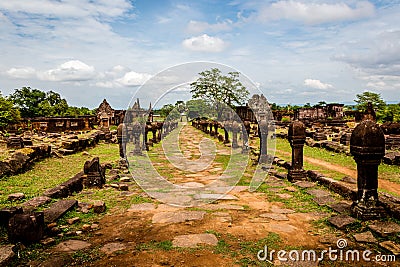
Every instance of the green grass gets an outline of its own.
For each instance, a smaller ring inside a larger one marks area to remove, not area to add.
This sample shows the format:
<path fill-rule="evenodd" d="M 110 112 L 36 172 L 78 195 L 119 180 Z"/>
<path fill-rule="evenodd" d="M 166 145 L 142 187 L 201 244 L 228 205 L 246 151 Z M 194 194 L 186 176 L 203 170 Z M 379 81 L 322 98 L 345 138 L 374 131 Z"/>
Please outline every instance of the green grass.
<path fill-rule="evenodd" d="M 5 177 L 0 180 L 0 208 L 6 206 L 13 206 L 32 198 L 40 195 L 46 190 L 56 186 L 69 179 L 79 172 L 83 170 L 83 166 L 86 160 L 90 160 L 97 155 L 100 159 L 100 163 L 109 162 L 113 162 L 119 159 L 118 145 L 114 144 L 108 144 L 102 143 L 94 148 L 87 150 L 90 154 L 90 156 L 82 156 L 82 153 L 78 153 L 66 156 L 63 158 L 48 158 L 36 163 L 33 168 L 24 173 L 8 177 Z M 19 202 L 11 202 L 7 200 L 7 194 L 16 193 L 21 192 L 25 194 L 25 199 Z"/>

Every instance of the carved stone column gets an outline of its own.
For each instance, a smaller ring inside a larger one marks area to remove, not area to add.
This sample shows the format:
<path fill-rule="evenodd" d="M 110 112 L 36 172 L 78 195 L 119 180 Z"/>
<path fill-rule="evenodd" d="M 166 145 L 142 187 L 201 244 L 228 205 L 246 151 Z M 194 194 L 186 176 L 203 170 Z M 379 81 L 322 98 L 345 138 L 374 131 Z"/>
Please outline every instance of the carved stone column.
<path fill-rule="evenodd" d="M 350 151 L 354 158 L 357 164 L 357 200 L 353 202 L 352 209 L 352 213 L 358 218 L 365 220 L 377 219 L 385 215 L 385 210 L 380 204 L 377 191 L 378 185 L 378 167 L 385 153 L 385 139 L 384 134 L 380 127 L 372 120 L 364 120 L 355 128 L 351 136 L 350 143 Z"/>
<path fill-rule="evenodd" d="M 289 126 L 288 139 L 292 148 L 292 163 L 291 167 L 288 172 L 288 180 L 292 182 L 300 180 L 306 180 L 306 174 L 303 168 L 303 149 L 306 138 L 305 127 L 303 123 L 299 121 L 293 121 Z"/>

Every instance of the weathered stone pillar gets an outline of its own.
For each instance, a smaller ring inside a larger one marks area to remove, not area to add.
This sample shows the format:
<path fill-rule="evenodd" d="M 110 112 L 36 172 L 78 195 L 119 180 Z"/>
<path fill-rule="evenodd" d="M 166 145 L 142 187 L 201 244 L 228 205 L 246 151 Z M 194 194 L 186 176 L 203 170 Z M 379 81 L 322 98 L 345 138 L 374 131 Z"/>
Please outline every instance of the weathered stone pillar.
<path fill-rule="evenodd" d="M 233 122 L 232 123 L 232 148 L 236 148 L 240 147 L 238 145 L 238 133 L 240 130 L 240 125 L 235 121 Z"/>
<path fill-rule="evenodd" d="M 378 167 L 385 153 L 385 139 L 384 134 L 380 127 L 372 120 L 364 120 L 355 128 L 351 136 L 350 143 L 350 151 L 354 158 L 357 164 L 357 200 L 353 202 L 352 208 L 352 212 L 356 217 L 365 220 L 376 219 L 385 215 L 385 210 L 379 203 L 377 190 L 378 186 Z"/>
<path fill-rule="evenodd" d="M 258 125 L 260 140 L 260 150 L 259 163 L 267 163 L 268 156 L 267 153 L 267 148 L 268 128 L 268 123 L 264 116 L 261 117 L 263 118 L 259 121 Z"/>
<path fill-rule="evenodd" d="M 133 155 L 142 155 L 141 144 L 141 142 L 140 137 L 142 132 L 142 128 L 140 123 L 137 122 L 133 124 L 133 138 L 134 144 L 135 146 L 133 152 L 132 150 Z"/>
<path fill-rule="evenodd" d="M 117 139 L 119 146 L 119 153 L 121 158 L 125 158 L 126 149 L 127 135 L 126 137 L 127 130 L 124 123 L 120 123 L 117 129 Z"/>
<path fill-rule="evenodd" d="M 214 136 L 217 137 L 218 137 L 218 122 L 215 121 L 213 124 L 214 128 Z"/>
<path fill-rule="evenodd" d="M 292 148 L 292 162 L 291 167 L 288 172 L 288 180 L 292 182 L 300 180 L 306 180 L 306 174 L 303 168 L 303 149 L 306 138 L 305 127 L 303 123 L 299 121 L 293 121 L 289 126 L 288 139 Z"/>
<path fill-rule="evenodd" d="M 229 136 L 229 132 L 228 132 L 231 128 L 231 122 L 227 121 L 225 121 L 223 125 L 224 129 L 224 144 L 230 143 Z"/>

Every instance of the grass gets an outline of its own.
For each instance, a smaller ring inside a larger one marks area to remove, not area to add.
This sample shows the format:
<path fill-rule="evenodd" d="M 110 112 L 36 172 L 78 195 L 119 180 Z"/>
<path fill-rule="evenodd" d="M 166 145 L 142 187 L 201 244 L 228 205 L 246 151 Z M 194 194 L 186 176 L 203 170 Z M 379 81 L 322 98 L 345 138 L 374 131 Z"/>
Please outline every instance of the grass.
<path fill-rule="evenodd" d="M 40 195 L 46 190 L 55 186 L 69 179 L 79 172 L 83 170 L 84 161 L 91 159 L 97 155 L 100 159 L 100 163 L 109 162 L 113 162 L 119 159 L 118 145 L 110 144 L 101 143 L 94 148 L 87 150 L 91 156 L 82 156 L 82 153 L 78 153 L 60 158 L 47 158 L 36 163 L 34 167 L 24 173 L 8 177 L 5 177 L 0 180 L 0 208 L 6 206 L 13 206 L 32 198 Z M 25 199 L 19 202 L 12 202 L 7 200 L 7 194 L 16 193 L 21 192 L 25 194 Z"/>

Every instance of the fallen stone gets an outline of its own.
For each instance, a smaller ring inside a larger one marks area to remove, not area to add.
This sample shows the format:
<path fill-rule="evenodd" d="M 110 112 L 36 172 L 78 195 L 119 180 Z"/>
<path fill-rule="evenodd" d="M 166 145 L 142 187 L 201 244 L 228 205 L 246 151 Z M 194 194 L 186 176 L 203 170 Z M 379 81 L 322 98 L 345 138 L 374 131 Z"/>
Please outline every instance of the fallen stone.
<path fill-rule="evenodd" d="M 82 225 L 82 231 L 87 232 L 90 230 L 91 230 L 91 225 L 87 224 L 83 224 L 85 225 Z"/>
<path fill-rule="evenodd" d="M 83 202 L 79 202 L 78 204 L 77 211 L 81 212 L 86 214 L 87 213 L 93 208 L 93 204 Z"/>
<path fill-rule="evenodd" d="M 15 255 L 15 254 L 13 251 L 13 245 L 0 245 L 0 266 L 8 266 L 8 265 Z"/>
<path fill-rule="evenodd" d="M 317 185 L 313 182 L 305 181 L 297 181 L 299 182 L 295 182 L 294 184 L 299 187 L 304 188 L 311 188 L 316 186 Z"/>
<path fill-rule="evenodd" d="M 154 210 L 156 208 L 155 204 L 151 203 L 142 203 L 138 204 L 132 204 L 128 211 L 147 211 Z"/>
<path fill-rule="evenodd" d="M 392 253 L 392 254 L 397 256 L 400 255 L 400 248 L 399 244 L 396 243 L 392 241 L 385 241 L 378 244 L 383 248 L 386 249 Z"/>
<path fill-rule="evenodd" d="M 129 189 L 129 188 L 128 184 L 119 184 L 119 190 L 124 191 L 128 191 Z"/>
<path fill-rule="evenodd" d="M 353 235 L 353 236 L 357 242 L 364 243 L 376 243 L 377 241 L 377 240 L 370 231 L 365 232 L 356 234 Z"/>
<path fill-rule="evenodd" d="M 190 211 L 182 210 L 184 211 L 168 212 L 163 212 L 155 214 L 152 219 L 152 223 L 180 223 L 188 221 L 201 220 L 203 219 L 206 212 L 204 211 Z"/>
<path fill-rule="evenodd" d="M 369 229 L 383 237 L 400 233 L 400 227 L 397 223 L 391 222 L 386 222 L 376 221 L 373 223 L 368 225 L 368 227 Z"/>
<path fill-rule="evenodd" d="M 94 223 L 90 226 L 91 230 L 95 230 L 99 228 L 99 224 L 95 223 Z"/>
<path fill-rule="evenodd" d="M 349 216 L 345 215 L 336 215 L 338 216 L 334 216 L 328 219 L 329 222 L 337 228 L 339 229 L 343 229 L 352 224 L 356 222 L 357 221 L 353 218 Z"/>
<path fill-rule="evenodd" d="M 128 182 L 129 182 L 132 180 L 128 177 L 122 177 L 121 179 L 120 177 L 120 182 L 125 182 L 123 183 Z"/>
<path fill-rule="evenodd" d="M 182 235 L 178 236 L 173 239 L 172 243 L 174 247 L 179 247 L 194 248 L 198 246 L 196 245 L 203 244 L 208 245 L 215 246 L 218 244 L 218 240 L 214 234 L 210 234 L 204 233 L 206 234 L 198 234 Z"/>
<path fill-rule="evenodd" d="M 67 223 L 71 225 L 75 223 L 80 221 L 80 218 L 79 217 L 75 217 L 73 218 L 67 219 Z"/>
<path fill-rule="evenodd" d="M 39 197 L 35 197 L 24 203 L 23 206 L 29 208 L 36 208 L 42 205 L 49 203 L 51 200 L 51 198 L 46 196 L 37 196 Z"/>
<path fill-rule="evenodd" d="M 12 193 L 14 194 L 9 194 L 8 196 L 8 200 L 11 201 L 16 201 L 21 200 L 25 198 L 25 194 L 23 193 Z"/>
<path fill-rule="evenodd" d="M 60 200 L 57 202 L 51 205 L 50 208 L 44 210 L 44 219 L 46 223 L 50 223 L 56 221 L 68 211 L 74 208 L 77 204 L 77 200 L 69 199 L 65 199 L 67 200 Z"/>
<path fill-rule="evenodd" d="M 56 242 L 54 238 L 47 238 L 40 241 L 42 242 L 39 242 L 43 245 L 47 246 L 48 245 L 52 245 L 56 243 L 54 242 Z"/>
<path fill-rule="evenodd" d="M 95 201 L 93 205 L 93 209 L 94 213 L 101 213 L 105 212 L 106 208 L 106 205 L 104 201 Z"/>
<path fill-rule="evenodd" d="M 109 255 L 113 254 L 114 252 L 123 250 L 127 247 L 122 243 L 118 242 L 112 242 L 114 243 L 109 243 L 104 245 L 100 250 L 101 251 L 106 254 Z"/>
<path fill-rule="evenodd" d="M 87 248 L 91 246 L 91 244 L 87 242 L 79 240 L 68 240 L 58 244 L 55 248 L 55 251 L 60 252 L 65 252 L 70 253 Z"/>
<path fill-rule="evenodd" d="M 267 218 L 277 221 L 287 221 L 289 220 L 287 216 L 285 214 L 275 213 L 265 213 L 258 215 L 263 218 Z"/>

